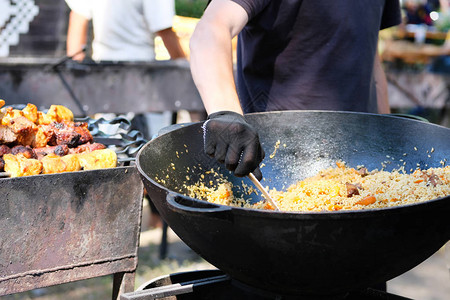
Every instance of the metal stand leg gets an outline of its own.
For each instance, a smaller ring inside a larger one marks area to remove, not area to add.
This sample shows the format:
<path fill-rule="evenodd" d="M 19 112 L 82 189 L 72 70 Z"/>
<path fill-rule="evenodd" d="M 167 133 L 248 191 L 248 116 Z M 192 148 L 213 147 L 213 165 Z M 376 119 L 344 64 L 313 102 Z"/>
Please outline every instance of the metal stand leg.
<path fill-rule="evenodd" d="M 160 247 L 160 259 L 165 259 L 167 254 L 168 245 L 167 236 L 168 228 L 168 224 L 164 221 L 163 220 L 162 235 Z"/>
<path fill-rule="evenodd" d="M 113 274 L 113 285 L 112 300 L 118 300 L 120 299 L 120 295 L 124 293 L 132 292 L 134 291 L 135 279 L 135 272 L 120 272 L 122 273 L 117 273 Z"/>

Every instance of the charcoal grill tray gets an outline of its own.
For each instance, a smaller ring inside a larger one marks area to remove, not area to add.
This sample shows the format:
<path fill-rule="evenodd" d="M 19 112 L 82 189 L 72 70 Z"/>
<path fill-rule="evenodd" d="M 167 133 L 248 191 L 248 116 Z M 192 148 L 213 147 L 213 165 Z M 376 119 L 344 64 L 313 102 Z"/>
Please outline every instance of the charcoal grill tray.
<path fill-rule="evenodd" d="M 95 142 L 99 138 L 107 146 L 113 146 L 124 166 L 114 168 L 10 178 L 0 178 L 0 227 L 2 231 L 0 240 L 0 296 L 73 281 L 114 274 L 113 299 L 118 299 L 119 293 L 134 291 L 134 275 L 137 265 L 137 252 L 142 210 L 143 184 L 135 167 L 128 164 L 134 160 L 133 154 L 146 142 L 138 132 L 128 130 L 126 119 L 120 118 L 111 122 L 119 122 L 123 132 L 115 135 L 106 135 L 95 127 L 102 123 L 107 123 L 112 121 L 85 119 L 76 121 L 88 121 Z"/>
<path fill-rule="evenodd" d="M 143 192 L 143 186 L 135 166 L 106 169 L 0 179 L 0 207 L 0 224 L 2 231 L 0 240 L 0 296 L 67 282 L 111 274 L 131 272 L 132 276 L 129 280 L 127 290 L 133 290 L 134 274 L 137 264 L 137 254 Z"/>

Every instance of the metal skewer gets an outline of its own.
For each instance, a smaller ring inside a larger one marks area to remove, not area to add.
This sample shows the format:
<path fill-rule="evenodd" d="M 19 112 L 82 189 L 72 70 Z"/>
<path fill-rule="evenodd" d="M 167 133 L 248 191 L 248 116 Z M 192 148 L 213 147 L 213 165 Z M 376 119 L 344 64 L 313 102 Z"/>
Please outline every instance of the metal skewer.
<path fill-rule="evenodd" d="M 249 173 L 248 177 L 250 178 L 250 179 L 254 184 L 263 194 L 266 200 L 278 211 L 280 210 L 276 203 L 273 200 L 265 189 L 259 181 L 254 175 L 253 173 Z"/>
<path fill-rule="evenodd" d="M 3 178 L 10 177 L 10 174 L 6 172 L 0 172 L 0 178 Z"/>

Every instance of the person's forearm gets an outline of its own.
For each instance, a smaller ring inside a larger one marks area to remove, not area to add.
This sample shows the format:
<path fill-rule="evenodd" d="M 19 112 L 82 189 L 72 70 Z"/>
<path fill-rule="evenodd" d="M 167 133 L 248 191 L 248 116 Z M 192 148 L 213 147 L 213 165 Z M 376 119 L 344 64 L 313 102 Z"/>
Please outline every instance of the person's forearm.
<path fill-rule="evenodd" d="M 182 48 L 177 35 L 176 34 L 172 29 L 173 28 L 167 28 L 156 33 L 161 37 L 165 46 L 168 51 L 171 58 L 172 59 L 186 58 L 186 56 Z"/>
<path fill-rule="evenodd" d="M 375 58 L 374 67 L 374 77 L 376 88 L 377 97 L 378 113 L 383 114 L 388 114 L 391 112 L 389 103 L 388 96 L 387 82 L 386 75 L 382 67 L 380 58 L 377 51 Z"/>
<path fill-rule="evenodd" d="M 190 65 L 193 78 L 204 104 L 206 111 L 210 114 L 214 112 L 227 110 L 242 113 L 234 81 L 231 42 L 231 38 L 228 33 L 216 33 L 209 30 L 205 31 L 198 27 L 191 41 L 190 46 L 191 50 Z"/>
<path fill-rule="evenodd" d="M 73 56 L 73 60 L 83 60 L 85 56 L 84 52 L 79 53 L 87 43 L 88 23 L 90 22 L 86 18 L 74 12 L 70 13 L 69 21 L 67 37 L 66 46 L 66 52 L 67 56 Z"/>
<path fill-rule="evenodd" d="M 258 167 L 264 157 L 264 151 L 259 140 L 259 136 L 257 130 L 245 120 L 236 90 L 233 73 L 232 46 L 232 38 L 239 33 L 248 21 L 248 16 L 244 8 L 235 2 L 227 0 L 215 0 L 210 3 L 198 24 L 190 41 L 191 57 L 190 62 L 192 75 L 205 107 L 209 115 L 208 120 L 203 123 L 203 130 L 204 152 L 214 158 L 237 176 L 246 176 L 252 171 L 259 180 L 262 176 Z"/>
<path fill-rule="evenodd" d="M 219 6 L 221 1 L 213 1 L 208 8 L 202 20 L 198 23 L 190 42 L 190 63 L 192 75 L 203 102 L 206 110 L 209 114 L 220 111 L 233 111 L 241 114 L 243 113 L 236 90 L 233 71 L 232 49 L 232 45 L 231 41 L 234 35 L 238 33 L 245 23 L 246 19 L 242 12 L 239 20 L 231 25 L 227 24 L 219 18 L 236 9 L 234 2 L 229 1 L 223 6 Z M 207 15 L 209 9 L 213 10 Z M 220 11 L 215 13 L 214 9 Z"/>

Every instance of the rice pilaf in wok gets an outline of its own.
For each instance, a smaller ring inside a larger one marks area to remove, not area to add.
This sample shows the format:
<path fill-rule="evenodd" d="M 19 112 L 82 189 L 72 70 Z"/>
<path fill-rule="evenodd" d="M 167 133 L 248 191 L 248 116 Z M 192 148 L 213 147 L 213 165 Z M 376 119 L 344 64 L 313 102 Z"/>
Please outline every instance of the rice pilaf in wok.
<path fill-rule="evenodd" d="M 269 194 L 279 207 L 281 211 L 325 211 L 356 210 L 391 207 L 421 202 L 443 197 L 450 195 L 450 166 L 431 168 L 425 170 L 417 169 L 413 172 L 408 174 L 402 170 L 384 171 L 374 170 L 369 172 L 365 167 L 356 169 L 348 167 L 342 162 L 336 162 L 337 167 L 322 170 L 316 175 L 297 182 L 289 187 L 285 191 L 269 190 Z M 238 195 L 233 192 L 231 183 L 225 180 L 214 187 L 209 187 L 202 182 L 186 187 L 190 197 L 206 200 L 213 203 L 232 206 L 259 209 L 273 209 L 270 204 L 263 202 L 251 203 L 243 198 L 243 195 Z"/>

